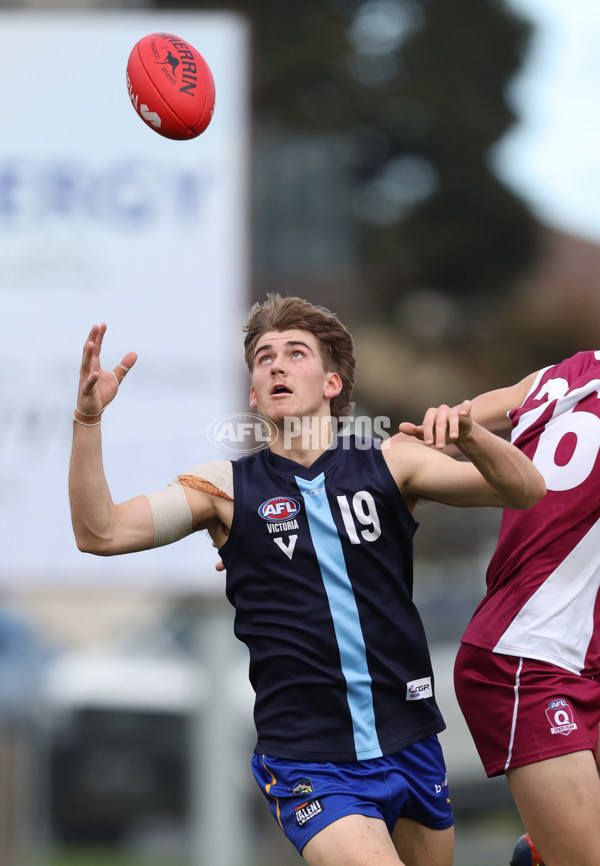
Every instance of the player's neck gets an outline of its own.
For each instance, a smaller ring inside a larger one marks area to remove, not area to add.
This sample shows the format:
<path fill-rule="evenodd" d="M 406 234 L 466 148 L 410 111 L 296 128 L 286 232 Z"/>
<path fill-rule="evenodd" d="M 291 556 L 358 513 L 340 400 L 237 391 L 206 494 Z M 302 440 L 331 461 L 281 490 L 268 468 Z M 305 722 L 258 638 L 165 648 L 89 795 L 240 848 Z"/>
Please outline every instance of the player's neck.
<path fill-rule="evenodd" d="M 278 437 L 270 444 L 272 452 L 307 467 L 312 465 L 322 454 L 330 448 L 334 441 L 335 434 L 331 420 L 328 416 L 326 419 L 314 419 L 322 423 L 304 424 L 297 427 L 287 424 L 281 426 Z"/>

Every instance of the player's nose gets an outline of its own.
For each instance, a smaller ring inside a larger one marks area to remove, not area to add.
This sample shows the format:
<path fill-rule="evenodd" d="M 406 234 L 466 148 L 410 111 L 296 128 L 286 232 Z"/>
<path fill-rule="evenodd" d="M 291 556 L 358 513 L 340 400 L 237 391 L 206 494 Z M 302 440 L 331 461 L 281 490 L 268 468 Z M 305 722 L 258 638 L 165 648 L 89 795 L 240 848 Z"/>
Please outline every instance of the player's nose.
<path fill-rule="evenodd" d="M 270 372 L 272 377 L 286 373 L 286 369 L 284 359 L 278 356 L 273 361 Z"/>

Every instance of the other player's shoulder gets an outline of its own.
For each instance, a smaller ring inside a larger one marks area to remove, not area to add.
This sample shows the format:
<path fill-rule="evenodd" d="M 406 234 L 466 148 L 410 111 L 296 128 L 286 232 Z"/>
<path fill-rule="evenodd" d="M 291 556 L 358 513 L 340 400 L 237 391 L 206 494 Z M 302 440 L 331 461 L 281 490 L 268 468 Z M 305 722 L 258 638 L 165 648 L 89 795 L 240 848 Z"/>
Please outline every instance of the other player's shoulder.
<path fill-rule="evenodd" d="M 541 371 L 542 378 L 553 378 L 559 375 L 563 376 L 568 379 L 579 376 L 589 376 L 590 379 L 595 379 L 600 377 L 600 350 L 583 350 L 553 365 L 547 367 Z"/>

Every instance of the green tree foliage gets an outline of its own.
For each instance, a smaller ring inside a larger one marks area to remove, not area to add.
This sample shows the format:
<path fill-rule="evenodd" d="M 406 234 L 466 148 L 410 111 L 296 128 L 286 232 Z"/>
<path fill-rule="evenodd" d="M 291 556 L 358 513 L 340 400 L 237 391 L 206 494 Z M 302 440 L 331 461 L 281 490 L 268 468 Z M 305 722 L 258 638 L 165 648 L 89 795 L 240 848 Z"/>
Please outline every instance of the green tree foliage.
<path fill-rule="evenodd" d="M 491 150 L 516 120 L 507 98 L 507 90 L 520 66 L 528 43 L 529 27 L 509 12 L 503 3 L 484 0 L 422 3 L 423 23 L 407 40 L 402 49 L 405 67 L 402 89 L 406 97 L 420 106 L 425 119 L 419 132 L 413 136 L 412 147 L 433 169 L 436 181 L 432 194 L 414 209 L 400 227 L 399 238 L 415 279 L 463 299 L 482 294 L 503 294 L 530 260 L 535 247 L 536 227 L 527 207 L 497 179 L 490 165 Z M 412 148 L 406 140 L 399 145 Z"/>
<path fill-rule="evenodd" d="M 258 127 L 274 127 L 290 136 L 337 132 L 350 144 L 343 157 L 352 196 L 352 218 L 357 230 L 360 266 L 375 308 L 384 316 L 401 297 L 426 286 L 470 308 L 505 295 L 535 252 L 536 225 L 525 204 L 493 174 L 493 148 L 516 120 L 508 98 L 509 87 L 520 69 L 528 44 L 531 28 L 501 0 L 250 0 L 244 4 L 221 3 L 220 8 L 236 8 L 251 19 L 254 36 L 254 109 Z M 195 0 L 156 0 L 158 6 L 201 8 L 213 5 Z"/>

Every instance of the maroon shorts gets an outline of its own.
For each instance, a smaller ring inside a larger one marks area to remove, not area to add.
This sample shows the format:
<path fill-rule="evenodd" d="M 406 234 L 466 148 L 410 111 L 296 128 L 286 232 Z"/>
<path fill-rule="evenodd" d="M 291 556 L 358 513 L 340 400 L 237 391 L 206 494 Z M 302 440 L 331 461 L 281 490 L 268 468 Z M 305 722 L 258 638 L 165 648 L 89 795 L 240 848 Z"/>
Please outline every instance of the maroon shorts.
<path fill-rule="evenodd" d="M 458 652 L 455 665 L 455 688 L 458 701 L 488 776 L 496 776 L 510 769 L 581 750 L 597 751 L 600 719 L 600 682 L 538 660 L 504 655 L 463 643 Z"/>

